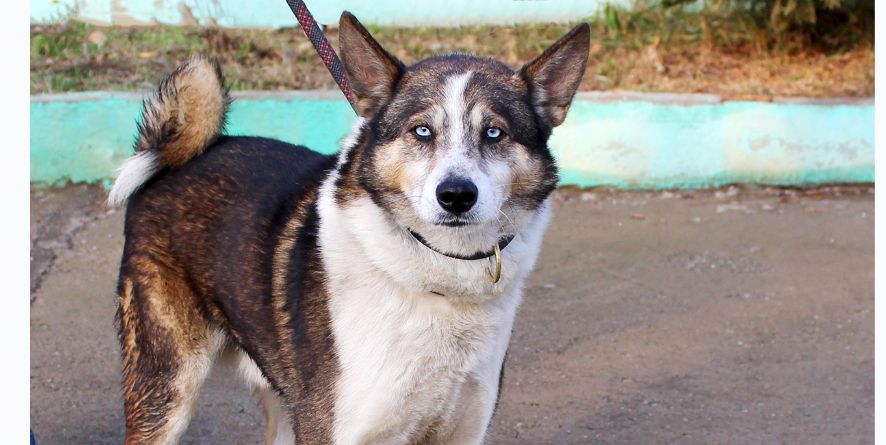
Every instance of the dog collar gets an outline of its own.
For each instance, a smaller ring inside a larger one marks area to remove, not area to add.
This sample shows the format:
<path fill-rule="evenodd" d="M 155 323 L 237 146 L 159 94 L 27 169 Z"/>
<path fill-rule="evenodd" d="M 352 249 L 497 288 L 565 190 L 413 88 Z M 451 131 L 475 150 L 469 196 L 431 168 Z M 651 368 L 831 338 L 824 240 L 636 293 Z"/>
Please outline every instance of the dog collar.
<path fill-rule="evenodd" d="M 489 258 L 494 256 L 494 263 L 495 273 L 488 268 L 485 269 L 486 276 L 494 285 L 500 280 L 501 274 L 501 251 L 514 239 L 515 235 L 506 235 L 500 238 L 498 242 L 492 246 L 490 251 L 483 252 L 481 251 L 469 256 L 465 256 L 443 252 L 434 248 L 420 235 L 407 227 L 407 231 L 418 241 L 426 247 L 436 253 L 450 258 L 469 261 Z"/>
<path fill-rule="evenodd" d="M 471 255 L 466 256 L 444 252 L 437 249 L 430 245 L 424 237 L 410 229 L 407 229 L 412 236 L 427 248 L 439 254 L 452 258 L 462 260 L 477 260 L 489 258 L 495 255 L 495 247 L 502 250 L 514 239 L 515 235 L 506 235 L 500 238 L 498 242 L 488 251 L 479 251 Z"/>

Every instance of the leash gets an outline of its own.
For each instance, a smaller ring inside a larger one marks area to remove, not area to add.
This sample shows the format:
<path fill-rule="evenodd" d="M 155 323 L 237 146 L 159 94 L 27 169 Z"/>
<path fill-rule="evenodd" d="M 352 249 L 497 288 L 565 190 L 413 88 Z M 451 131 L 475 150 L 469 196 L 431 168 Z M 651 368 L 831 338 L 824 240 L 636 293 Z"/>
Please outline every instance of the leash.
<path fill-rule="evenodd" d="M 349 84 L 347 74 L 340 59 L 305 4 L 303 0 L 285 0 L 319 56 L 356 114 L 356 106 Z M 501 251 L 513 240 L 514 234 L 503 237 L 492 246 L 492 250 L 487 252 L 478 252 L 470 256 L 461 256 L 442 252 L 435 249 L 422 237 L 414 231 L 407 229 L 410 234 L 423 245 L 436 253 L 452 258 L 463 260 L 477 260 L 493 257 L 494 273 L 488 266 L 485 270 L 486 278 L 494 284 L 501 279 Z"/>
<path fill-rule="evenodd" d="M 310 12 L 307 8 L 303 0 L 286 0 L 288 5 L 326 67 L 329 71 L 356 114 L 356 106 L 350 88 L 347 74 L 340 59 Z"/>

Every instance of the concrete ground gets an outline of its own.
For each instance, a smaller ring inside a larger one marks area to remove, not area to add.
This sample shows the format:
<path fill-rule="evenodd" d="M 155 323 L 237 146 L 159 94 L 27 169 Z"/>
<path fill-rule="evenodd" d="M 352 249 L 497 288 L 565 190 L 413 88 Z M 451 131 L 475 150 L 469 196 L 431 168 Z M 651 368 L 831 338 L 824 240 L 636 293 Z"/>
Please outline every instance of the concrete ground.
<path fill-rule="evenodd" d="M 557 191 L 555 215 L 536 270 L 529 281 L 512 339 L 501 402 L 489 435 L 489 444 L 872 444 L 874 431 L 874 193 L 872 187 L 843 187 L 805 191 L 732 188 L 714 191 L 638 193 L 566 190 Z M 121 443 L 123 433 L 119 354 L 113 326 L 113 296 L 122 240 L 122 212 L 103 208 L 104 191 L 96 187 L 77 186 L 59 190 L 31 192 L 31 425 L 40 444 Z M 264 421 L 249 394 L 226 372 L 216 372 L 206 385 L 184 443 L 259 444 Z"/>

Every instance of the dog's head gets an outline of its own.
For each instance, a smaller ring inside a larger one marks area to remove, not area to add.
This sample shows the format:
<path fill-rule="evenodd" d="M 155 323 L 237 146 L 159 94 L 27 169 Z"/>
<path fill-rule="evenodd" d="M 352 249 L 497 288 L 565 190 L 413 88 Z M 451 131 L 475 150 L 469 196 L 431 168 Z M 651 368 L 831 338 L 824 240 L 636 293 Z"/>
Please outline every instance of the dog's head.
<path fill-rule="evenodd" d="M 590 29 L 586 23 L 576 27 L 532 61 L 516 71 L 495 60 L 464 54 L 436 56 L 407 67 L 386 51 L 350 13 L 342 14 L 339 32 L 341 54 L 359 115 L 367 120 L 362 151 L 355 167 L 360 184 L 378 205 L 391 214 L 396 221 L 422 235 L 440 249 L 465 254 L 488 249 L 500 236 L 518 233 L 544 205 L 557 183 L 557 166 L 546 144 L 553 128 L 563 122 L 585 70 L 589 52 Z"/>

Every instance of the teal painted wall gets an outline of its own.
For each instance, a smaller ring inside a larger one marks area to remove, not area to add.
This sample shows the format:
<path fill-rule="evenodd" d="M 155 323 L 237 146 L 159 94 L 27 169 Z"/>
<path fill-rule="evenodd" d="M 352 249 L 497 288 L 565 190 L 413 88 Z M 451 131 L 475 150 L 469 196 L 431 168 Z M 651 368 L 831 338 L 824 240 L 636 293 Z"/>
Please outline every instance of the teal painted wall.
<path fill-rule="evenodd" d="M 413 0 L 308 0 L 307 5 L 320 24 L 336 24 L 342 11 L 349 10 L 365 23 L 385 25 L 420 26 L 432 23 L 436 26 L 453 26 L 469 24 L 508 24 L 534 22 L 567 22 L 590 16 L 606 5 L 606 0 L 566 0 L 548 1 L 526 0 L 457 0 L 417 2 Z M 96 23 L 125 25 L 158 23 L 171 24 L 216 24 L 228 27 L 248 27 L 271 28 L 294 25 L 294 18 L 284 0 L 31 0 L 31 21 L 41 23 L 58 21 L 69 16 Z M 610 0 L 610 3 L 628 4 L 627 0 Z"/>
<path fill-rule="evenodd" d="M 838 104 L 733 102 L 719 103 L 711 97 L 639 95 L 627 100 L 614 100 L 611 96 L 579 93 L 565 123 L 554 131 L 550 144 L 560 166 L 563 185 L 593 186 L 610 185 L 626 189 L 711 187 L 729 183 L 750 183 L 784 185 L 810 185 L 835 182 L 874 182 L 874 109 L 872 100 Z M 140 96 L 126 93 L 75 93 L 60 95 L 43 95 L 31 97 L 31 181 L 40 184 L 109 181 L 117 168 L 130 154 L 140 107 Z M 248 93 L 236 95 L 229 119 L 228 133 L 267 136 L 308 146 L 323 153 L 334 153 L 354 121 L 353 112 L 337 91 L 324 92 Z"/>
<path fill-rule="evenodd" d="M 872 182 L 874 178 L 874 112 L 872 103 L 832 105 L 745 102 L 681 105 L 638 101 L 602 103 L 579 99 L 574 104 L 564 125 L 555 131 L 550 144 L 563 168 L 563 183 L 586 185 L 610 184 L 623 188 L 670 188 L 715 186 L 727 183 L 756 183 L 792 185 L 838 182 Z"/>
<path fill-rule="evenodd" d="M 30 105 L 31 162 L 31 181 L 51 185 L 64 182 L 91 183 L 112 179 L 117 168 L 130 156 L 141 106 L 141 95 L 127 93 L 69 93 L 71 94 L 34 96 Z M 263 99 L 264 94 L 242 95 L 232 105 L 228 119 L 227 133 L 233 135 L 257 135 L 274 138 L 308 146 L 324 153 L 335 153 L 338 149 L 338 143 L 350 129 L 354 121 L 353 112 L 347 102 L 338 98 L 340 92 L 315 94 L 290 93 Z"/>
<path fill-rule="evenodd" d="M 136 118 L 140 109 L 140 101 L 130 97 L 114 97 L 73 102 L 63 101 L 32 101 L 30 108 L 30 176 L 32 182 L 52 184 L 68 181 L 77 183 L 84 182 L 90 183 L 113 177 L 116 168 L 131 154 Z"/>

